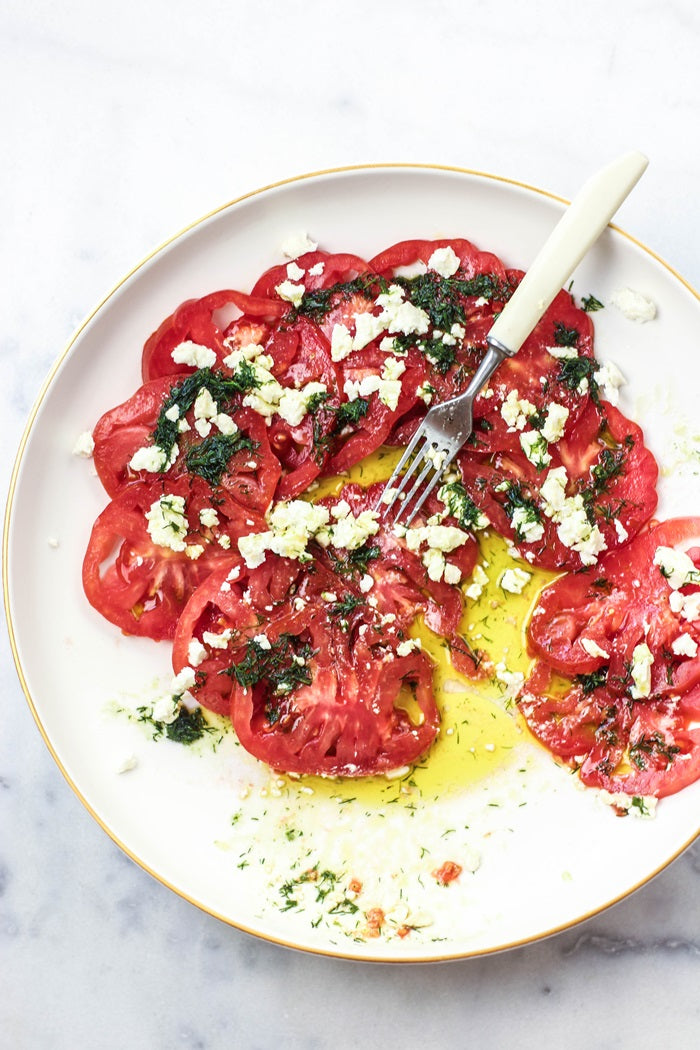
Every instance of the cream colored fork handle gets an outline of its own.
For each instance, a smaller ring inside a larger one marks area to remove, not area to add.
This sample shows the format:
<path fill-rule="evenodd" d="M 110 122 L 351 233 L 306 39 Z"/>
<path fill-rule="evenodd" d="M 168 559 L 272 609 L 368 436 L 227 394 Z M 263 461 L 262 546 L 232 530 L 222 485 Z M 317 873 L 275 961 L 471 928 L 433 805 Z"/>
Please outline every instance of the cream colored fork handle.
<path fill-rule="evenodd" d="M 511 355 L 516 353 L 542 316 L 558 292 L 566 283 L 577 265 L 599 236 L 646 169 L 649 160 L 637 151 L 625 154 L 590 178 L 570 205 L 529 268 L 524 278 L 490 330 L 489 338 L 498 342 Z"/>

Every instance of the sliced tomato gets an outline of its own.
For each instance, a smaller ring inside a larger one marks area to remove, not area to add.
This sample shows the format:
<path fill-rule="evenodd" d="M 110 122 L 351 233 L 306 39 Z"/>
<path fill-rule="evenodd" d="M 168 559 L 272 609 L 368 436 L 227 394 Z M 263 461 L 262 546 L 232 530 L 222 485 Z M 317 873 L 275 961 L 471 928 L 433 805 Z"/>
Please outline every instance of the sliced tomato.
<path fill-rule="evenodd" d="M 460 259 L 460 275 L 468 279 L 478 274 L 493 274 L 502 279 L 506 276 L 502 262 L 492 253 L 480 251 L 475 245 L 463 238 L 432 240 L 408 240 L 399 242 L 372 258 L 369 264 L 373 270 L 385 277 L 393 277 L 400 270 L 406 267 L 411 267 L 420 262 L 426 265 L 435 250 L 450 247 Z"/>
<path fill-rule="evenodd" d="M 139 449 L 152 445 L 157 426 L 167 400 L 180 389 L 184 376 L 163 376 L 144 385 L 127 401 L 106 413 L 97 423 L 93 435 L 95 443 L 94 458 L 98 474 L 110 496 L 116 496 L 127 484 L 157 481 L 167 489 L 184 478 L 189 481 L 194 510 L 212 506 L 227 519 L 242 517 L 242 508 L 262 515 L 270 504 L 281 472 L 280 464 L 270 447 L 268 431 L 264 418 L 251 409 L 239 407 L 239 399 L 218 403 L 219 411 L 230 414 L 238 429 L 227 447 L 223 444 L 221 432 L 213 425 L 209 435 L 203 436 L 196 430 L 192 406 L 182 416 L 189 428 L 178 436 L 178 455 L 166 471 L 133 470 L 129 463 Z"/>
<path fill-rule="evenodd" d="M 121 628 L 124 633 L 160 640 L 173 638 L 181 611 L 194 590 L 227 555 L 211 534 L 205 534 L 198 523 L 188 519 L 189 529 L 184 541 L 193 548 L 204 548 L 197 558 L 155 543 L 148 531 L 146 514 L 163 494 L 157 484 L 134 484 L 129 486 L 106 507 L 94 524 L 83 564 L 83 586 L 89 603 L 110 622 Z"/>
<path fill-rule="evenodd" d="M 504 451 L 488 456 L 472 451 L 460 453 L 458 460 L 465 487 L 470 497 L 489 519 L 498 532 L 512 539 L 532 564 L 549 569 L 579 570 L 586 565 L 580 551 L 564 543 L 561 535 L 567 536 L 541 496 L 542 487 L 553 469 L 566 468 L 566 497 L 581 497 L 590 523 L 596 527 L 604 543 L 603 550 L 616 550 L 632 538 L 650 518 L 656 507 L 658 468 L 654 457 L 644 444 L 642 431 L 614 407 L 604 402 L 599 406 L 590 401 L 575 427 L 568 429 L 560 441 L 546 447 L 551 460 L 547 465 L 531 463 L 522 450 Z"/>
<path fill-rule="evenodd" d="M 383 623 L 380 614 L 367 604 L 358 586 L 316 563 L 311 566 L 269 555 L 261 567 L 250 570 L 236 557 L 212 573 L 190 600 L 180 619 L 173 652 L 174 669 L 195 663 L 197 680 L 193 692 L 200 702 L 219 713 L 228 709 L 241 744 L 252 754 L 274 767 L 290 772 L 356 776 L 386 771 L 417 759 L 436 737 L 439 718 L 432 694 L 430 661 L 416 650 L 402 656 L 396 651 L 402 636 L 395 625 Z"/>
<path fill-rule="evenodd" d="M 289 618 L 289 602 L 305 580 L 305 567 L 296 561 L 269 556 L 262 566 L 251 572 L 235 552 L 212 572 L 190 598 L 179 619 L 173 645 L 173 666 L 176 673 L 186 666 L 196 666 L 197 680 L 192 692 L 202 705 L 222 715 L 229 715 L 232 680 L 225 672 L 232 665 L 232 651 L 263 630 L 261 626 L 275 615 L 280 616 L 280 606 L 286 602 L 284 615 Z"/>
<path fill-rule="evenodd" d="M 404 657 L 385 644 L 366 645 L 360 637 L 351 647 L 345 634 L 327 619 L 310 617 L 294 629 L 279 633 L 279 623 L 269 624 L 266 634 L 274 650 L 282 642 L 284 649 L 304 653 L 306 678 L 291 692 L 272 690 L 270 681 L 262 680 L 246 688 L 234 680 L 231 707 L 232 723 L 245 749 L 275 768 L 289 772 L 356 777 L 392 771 L 416 760 L 428 749 L 438 733 L 439 717 L 432 693 L 430 660 L 422 653 L 413 651 Z"/>
<path fill-rule="evenodd" d="M 279 264 L 265 271 L 253 287 L 252 295 L 266 299 L 279 299 L 278 286 L 290 280 L 293 284 L 303 284 L 308 291 L 325 290 L 335 285 L 349 282 L 370 270 L 368 263 L 358 256 L 347 253 L 330 253 L 323 251 L 314 251 L 303 254 L 291 263 Z M 294 273 L 299 269 L 305 271 L 301 277 L 290 277 L 289 269 Z M 285 306 L 285 311 L 290 310 L 288 301 Z M 320 269 L 318 273 L 310 273 L 314 269 Z"/>
<path fill-rule="evenodd" d="M 274 322 L 283 316 L 286 311 L 286 304 L 233 290 L 222 290 L 197 299 L 188 300 L 180 305 L 158 328 L 145 343 L 142 355 L 142 375 L 144 383 L 165 375 L 173 375 L 183 371 L 183 365 L 174 363 L 171 352 L 182 342 L 189 341 L 208 347 L 216 352 L 219 365 L 231 350 L 224 345 L 225 331 L 233 318 L 228 317 L 225 324 L 219 324 L 217 314 L 235 313 L 247 315 L 248 320 Z"/>
<path fill-rule="evenodd" d="M 700 519 L 678 519 L 656 525 L 623 548 L 603 556 L 595 568 L 562 577 L 542 591 L 528 627 L 528 642 L 538 659 L 519 704 L 531 730 L 554 753 L 567 760 L 575 760 L 584 783 L 616 792 L 662 796 L 673 793 L 700 776 L 700 625 L 673 611 L 669 582 L 653 559 L 659 547 L 687 550 L 700 566 L 700 551 L 690 545 L 700 534 Z M 634 677 L 636 647 L 648 648 L 652 662 L 647 696 L 641 696 Z M 674 650 L 674 642 L 684 635 L 686 645 Z M 698 587 L 687 584 L 682 594 Z M 696 651 L 692 657 L 683 650 Z"/>

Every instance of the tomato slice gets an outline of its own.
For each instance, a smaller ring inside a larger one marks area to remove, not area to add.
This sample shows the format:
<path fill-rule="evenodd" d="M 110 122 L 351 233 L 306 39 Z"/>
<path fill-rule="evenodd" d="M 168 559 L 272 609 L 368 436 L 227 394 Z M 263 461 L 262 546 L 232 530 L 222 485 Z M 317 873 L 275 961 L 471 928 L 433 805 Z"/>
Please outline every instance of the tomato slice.
<path fill-rule="evenodd" d="M 656 486 L 658 467 L 652 454 L 645 446 L 642 431 L 613 406 L 603 402 L 598 406 L 590 401 L 576 424 L 557 442 L 546 447 L 551 460 L 547 465 L 533 464 L 522 451 L 505 451 L 488 456 L 472 451 L 460 452 L 458 460 L 464 484 L 469 496 L 501 534 L 512 539 L 532 565 L 544 568 L 578 570 L 586 566 L 585 547 L 560 527 L 561 521 L 550 512 L 542 491 L 551 471 L 564 467 L 566 473 L 565 495 L 569 499 L 582 499 L 581 513 L 602 538 L 601 550 L 616 550 L 632 538 L 651 517 L 657 502 Z"/>
<path fill-rule="evenodd" d="M 115 496 L 127 485 L 137 482 L 150 483 L 156 479 L 167 489 L 182 479 L 189 480 L 191 497 L 197 510 L 214 506 L 219 514 L 228 519 L 241 517 L 241 507 L 262 515 L 270 504 L 281 473 L 281 467 L 270 446 L 268 430 L 264 418 L 251 409 L 239 407 L 239 398 L 217 402 L 218 411 L 229 414 L 236 426 L 235 433 L 227 436 L 210 423 L 210 434 L 202 435 L 197 429 L 192 405 L 181 415 L 188 429 L 177 435 L 178 455 L 167 469 L 155 472 L 145 469 L 134 469 L 130 464 L 135 452 L 152 444 L 167 401 L 172 400 L 188 376 L 162 376 L 144 385 L 129 399 L 101 417 L 93 431 L 95 467 L 109 496 Z"/>
<path fill-rule="evenodd" d="M 700 519 L 678 519 L 653 526 L 622 549 L 603 556 L 595 568 L 562 577 L 542 591 L 528 627 L 528 642 L 537 659 L 519 706 L 534 734 L 555 753 L 566 760 L 576 760 L 583 783 L 613 791 L 660 796 L 673 793 L 700 776 L 700 655 L 700 623 L 674 611 L 670 583 L 654 559 L 659 547 L 688 552 L 695 565 L 700 567 L 700 549 L 690 546 L 700 534 Z M 642 648 L 651 662 L 647 684 L 640 678 L 635 661 Z M 682 595 L 699 590 L 692 581 L 679 589 Z"/>
<path fill-rule="evenodd" d="M 382 772 L 415 760 L 430 746 L 437 733 L 439 718 L 432 694 L 430 660 L 416 649 L 402 655 L 397 650 L 403 633 L 367 604 L 358 586 L 316 563 L 311 567 L 269 554 L 262 566 L 250 570 L 236 557 L 212 573 L 192 596 L 180 619 L 174 645 L 174 670 L 196 663 L 195 697 L 206 706 L 221 713 L 229 709 L 240 742 L 252 754 L 274 767 L 290 772 L 353 776 Z"/>
<path fill-rule="evenodd" d="M 280 319 L 286 311 L 286 304 L 233 290 L 222 290 L 197 299 L 188 300 L 180 305 L 158 328 L 145 343 L 142 355 L 142 376 L 144 383 L 165 375 L 173 375 L 183 371 L 183 366 L 174 362 L 171 355 L 176 346 L 185 341 L 191 341 L 215 350 L 219 364 L 230 351 L 224 344 L 225 329 L 230 323 L 231 317 L 222 328 L 216 314 L 230 312 L 247 315 L 248 320 L 274 322 Z"/>
<path fill-rule="evenodd" d="M 357 645 L 352 652 L 332 627 L 311 621 L 288 636 L 301 651 L 313 653 L 307 659 L 309 681 L 285 696 L 275 695 L 265 682 L 248 689 L 234 683 L 232 698 L 232 722 L 242 745 L 250 752 L 274 768 L 290 772 L 353 777 L 388 772 L 417 760 L 429 747 L 437 735 L 439 718 L 432 694 L 430 662 L 423 652 L 400 656 L 387 647 Z M 327 660 L 320 659 L 318 647 L 331 631 Z M 267 631 L 273 647 L 280 641 L 275 626 Z M 418 709 L 415 720 L 410 716 L 411 703 Z"/>
<path fill-rule="evenodd" d="M 306 290 L 312 292 L 321 289 L 327 289 L 335 285 L 349 282 L 370 270 L 369 264 L 358 256 L 347 253 L 330 253 L 323 251 L 314 251 L 303 254 L 291 263 L 278 264 L 265 271 L 253 287 L 251 294 L 256 297 L 273 300 L 280 298 L 277 287 L 288 280 L 295 284 L 303 284 Z M 300 269 L 304 271 L 302 277 L 290 277 L 290 267 L 293 273 Z M 285 302 L 285 313 L 290 309 L 289 302 Z"/>
<path fill-rule="evenodd" d="M 106 507 L 94 524 L 83 564 L 83 586 L 89 603 L 110 622 L 121 628 L 124 633 L 160 640 L 172 638 L 181 612 L 190 596 L 217 564 L 228 557 L 210 530 L 203 530 L 199 522 L 192 521 L 185 501 L 187 531 L 182 540 L 191 548 L 190 554 L 157 544 L 148 532 L 146 515 L 163 494 L 158 485 L 136 483 L 129 486 Z M 181 486 L 180 491 L 171 493 L 185 498 L 186 487 Z"/>

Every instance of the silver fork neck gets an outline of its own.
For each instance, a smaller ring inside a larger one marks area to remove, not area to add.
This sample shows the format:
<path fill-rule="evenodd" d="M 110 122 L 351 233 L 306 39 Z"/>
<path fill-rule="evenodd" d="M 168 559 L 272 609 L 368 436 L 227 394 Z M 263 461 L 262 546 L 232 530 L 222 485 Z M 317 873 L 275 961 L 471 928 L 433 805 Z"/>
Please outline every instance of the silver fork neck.
<path fill-rule="evenodd" d="M 469 398 L 474 398 L 488 381 L 501 363 L 512 355 L 512 352 L 497 340 L 487 335 L 488 350 L 476 370 L 466 390 L 462 396 L 465 400 Z"/>

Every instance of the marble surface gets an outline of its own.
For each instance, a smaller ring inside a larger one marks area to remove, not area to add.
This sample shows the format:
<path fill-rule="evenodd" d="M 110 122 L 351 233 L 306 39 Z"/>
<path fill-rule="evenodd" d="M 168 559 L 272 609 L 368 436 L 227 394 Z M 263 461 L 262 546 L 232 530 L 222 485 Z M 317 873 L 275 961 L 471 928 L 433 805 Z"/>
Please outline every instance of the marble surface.
<path fill-rule="evenodd" d="M 618 222 L 698 286 L 699 79 L 700 15 L 693 0 L 638 5 L 633 0 L 480 4 L 467 0 L 337 3 L 320 0 L 151 1 L 138 9 L 117 2 L 7 0 L 0 9 L 3 162 L 0 166 L 3 382 L 0 449 L 5 488 L 24 423 L 47 371 L 80 320 L 131 266 L 174 231 L 223 202 L 279 178 L 327 167 L 387 160 L 451 164 L 504 175 L 571 197 L 585 174 L 626 148 L 640 148 L 652 160 L 642 186 L 619 212 Z M 229 928 L 172 894 L 126 858 L 89 816 L 54 764 L 33 722 L 3 637 L 0 695 L 0 1046 L 10 1048 L 261 1048 L 275 1046 L 340 1050 L 360 1045 L 519 1047 L 620 1048 L 697 1045 L 700 1016 L 700 844 L 696 843 L 651 883 L 607 912 L 546 941 L 500 955 L 433 966 L 391 967 L 318 959 L 264 943 Z"/>

